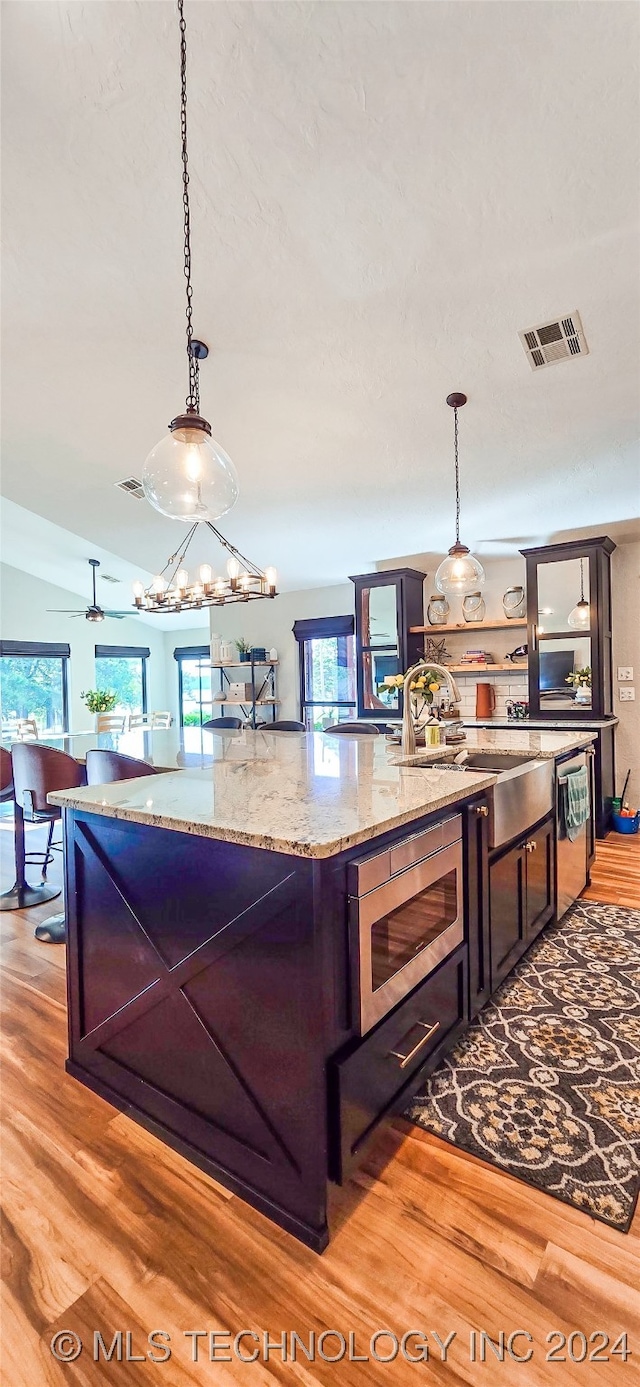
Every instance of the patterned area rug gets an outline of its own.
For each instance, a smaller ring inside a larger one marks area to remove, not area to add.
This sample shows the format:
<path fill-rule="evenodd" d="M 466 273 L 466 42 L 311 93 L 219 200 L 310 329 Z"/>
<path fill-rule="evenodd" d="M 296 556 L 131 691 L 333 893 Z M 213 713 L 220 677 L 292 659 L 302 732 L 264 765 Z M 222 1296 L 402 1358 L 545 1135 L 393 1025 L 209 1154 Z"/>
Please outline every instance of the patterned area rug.
<path fill-rule="evenodd" d="M 561 921 L 544 932 L 413 1101 L 405 1117 L 438 1136 L 626 1233 L 630 1226 L 640 1186 L 640 910 L 579 902 Z"/>

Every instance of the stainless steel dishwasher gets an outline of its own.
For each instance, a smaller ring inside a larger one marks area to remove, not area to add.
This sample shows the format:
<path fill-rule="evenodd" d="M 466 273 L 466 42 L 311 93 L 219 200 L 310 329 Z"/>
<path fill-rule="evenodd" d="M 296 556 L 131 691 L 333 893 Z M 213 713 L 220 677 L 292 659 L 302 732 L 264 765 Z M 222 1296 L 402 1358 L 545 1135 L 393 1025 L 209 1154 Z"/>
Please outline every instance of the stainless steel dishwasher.
<path fill-rule="evenodd" d="M 557 832 L 557 919 L 561 918 L 585 888 L 587 880 L 587 823 L 582 825 L 573 841 L 563 832 L 563 819 L 561 801 L 563 786 L 563 778 L 587 764 L 587 755 L 584 751 L 556 763 L 556 810 Z M 589 811 L 593 814 L 593 804 Z"/>

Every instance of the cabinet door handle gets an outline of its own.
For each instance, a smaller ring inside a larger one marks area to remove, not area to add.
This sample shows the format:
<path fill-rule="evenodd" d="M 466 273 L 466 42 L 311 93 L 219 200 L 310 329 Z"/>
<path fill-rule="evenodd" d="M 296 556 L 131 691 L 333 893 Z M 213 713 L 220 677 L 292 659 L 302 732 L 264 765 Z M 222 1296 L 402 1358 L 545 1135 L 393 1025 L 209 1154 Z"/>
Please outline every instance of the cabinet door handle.
<path fill-rule="evenodd" d="M 483 817 L 487 817 L 489 812 L 487 805 L 480 805 L 475 807 L 475 812 L 478 816 Z"/>
<path fill-rule="evenodd" d="M 525 845 L 527 853 L 531 853 L 537 850 L 537 842 L 534 840 L 528 840 Z"/>
<path fill-rule="evenodd" d="M 389 1051 L 390 1056 L 397 1058 L 400 1062 L 400 1068 L 404 1069 L 412 1060 L 439 1028 L 441 1022 L 437 1021 L 431 1025 L 420 1021 L 415 1024 L 425 1029 L 426 1033 L 407 1055 L 397 1051 Z"/>

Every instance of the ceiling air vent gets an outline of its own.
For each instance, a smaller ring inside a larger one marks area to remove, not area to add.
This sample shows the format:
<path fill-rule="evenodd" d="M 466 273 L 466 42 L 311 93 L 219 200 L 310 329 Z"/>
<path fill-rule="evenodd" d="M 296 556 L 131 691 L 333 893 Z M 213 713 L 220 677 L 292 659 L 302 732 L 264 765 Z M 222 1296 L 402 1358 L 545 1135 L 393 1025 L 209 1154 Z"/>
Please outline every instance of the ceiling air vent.
<path fill-rule="evenodd" d="M 99 575 L 102 581 L 107 582 L 111 584 L 117 584 L 121 582 L 120 579 L 112 575 L 104 573 L 106 574 Z"/>
<path fill-rule="evenodd" d="M 555 364 L 564 359 L 588 354 L 589 350 L 585 337 L 579 313 L 577 311 L 558 319 L 518 333 L 532 369 L 537 369 Z"/>
<path fill-rule="evenodd" d="M 115 484 L 118 488 L 131 495 L 139 499 L 144 499 L 144 491 L 140 480 L 133 478 L 129 478 Z"/>

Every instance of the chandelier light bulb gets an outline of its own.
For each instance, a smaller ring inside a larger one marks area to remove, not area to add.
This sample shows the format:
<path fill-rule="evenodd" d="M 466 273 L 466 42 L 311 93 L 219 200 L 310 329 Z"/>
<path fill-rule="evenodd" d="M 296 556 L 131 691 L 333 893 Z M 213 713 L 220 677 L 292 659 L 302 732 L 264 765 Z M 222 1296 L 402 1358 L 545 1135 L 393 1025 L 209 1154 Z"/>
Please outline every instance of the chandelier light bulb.
<path fill-rule="evenodd" d="M 207 563 L 200 564 L 199 575 L 201 581 L 205 586 L 211 582 L 212 578 L 212 569 L 211 565 Z"/>
<path fill-rule="evenodd" d="M 182 567 L 176 574 L 175 579 L 175 585 L 178 590 L 185 590 L 188 586 L 188 571 Z"/>
<path fill-rule="evenodd" d="M 135 604 L 137 607 L 141 606 L 144 593 L 144 585 L 139 579 L 133 582 L 133 589 Z"/>
<path fill-rule="evenodd" d="M 234 557 L 230 557 L 226 564 L 226 568 L 229 579 L 233 582 L 238 578 L 240 567 L 238 560 Z"/>
<path fill-rule="evenodd" d="M 165 580 L 162 575 L 156 575 L 153 580 L 152 587 L 152 593 L 159 595 L 165 592 L 166 585 Z"/>
<path fill-rule="evenodd" d="M 275 568 L 270 566 L 265 569 L 265 580 L 267 587 L 271 590 L 275 591 L 277 580 L 277 572 Z"/>

